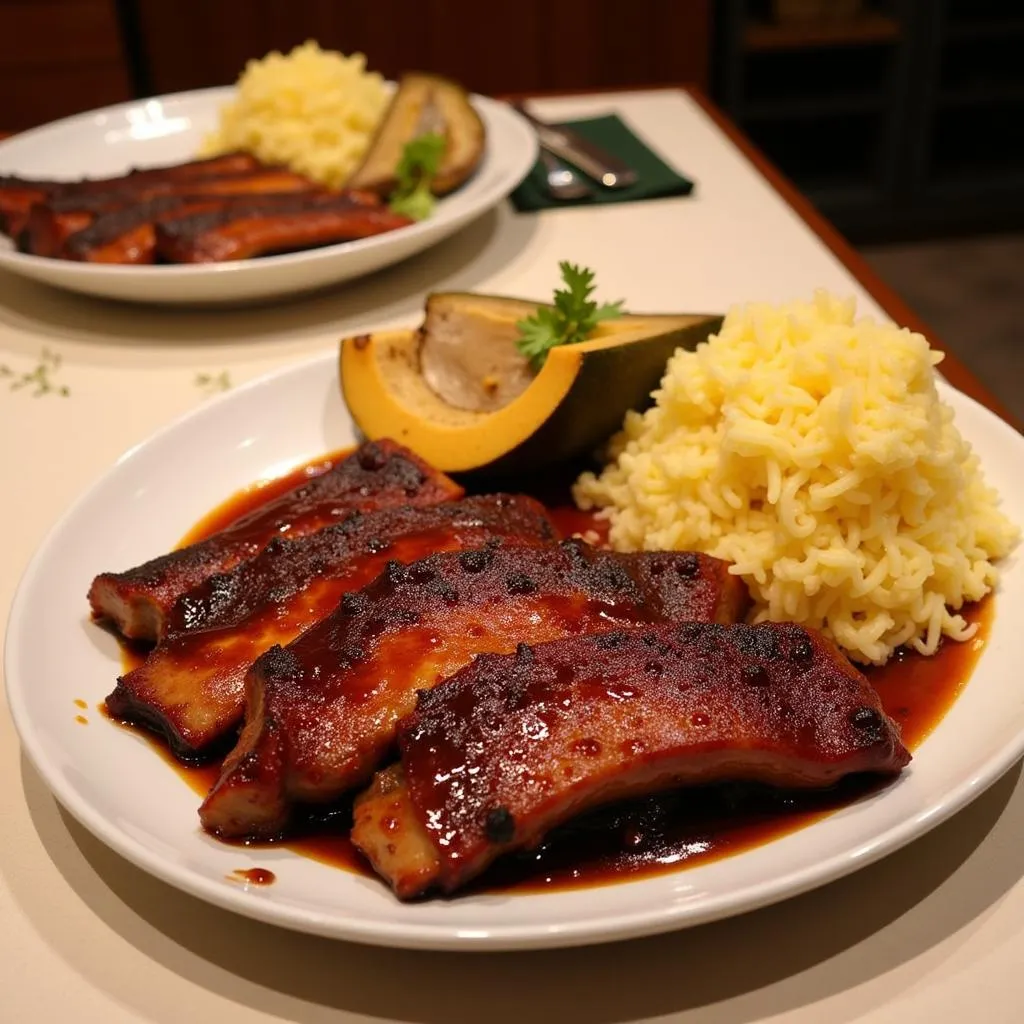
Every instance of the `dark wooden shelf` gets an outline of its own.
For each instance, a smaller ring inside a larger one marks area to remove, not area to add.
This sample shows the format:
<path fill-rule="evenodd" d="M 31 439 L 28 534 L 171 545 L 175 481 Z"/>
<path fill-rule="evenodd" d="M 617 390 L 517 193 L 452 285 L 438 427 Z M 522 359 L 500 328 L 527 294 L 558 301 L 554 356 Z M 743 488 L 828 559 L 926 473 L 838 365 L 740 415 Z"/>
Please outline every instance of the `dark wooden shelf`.
<path fill-rule="evenodd" d="M 1024 39 L 1024 7 L 991 0 L 864 0 L 870 11 L 852 18 L 782 23 L 770 21 L 771 0 L 720 0 L 718 90 L 724 104 L 756 143 L 839 228 L 857 238 L 918 237 L 947 230 L 958 232 L 1024 224 L 1024 137 L 1015 129 L 1024 110 L 1024 70 L 1019 56 Z"/>
<path fill-rule="evenodd" d="M 994 200 L 1009 193 L 1024 201 L 1024 163 L 1016 169 L 1002 166 L 987 167 L 983 164 L 957 171 L 936 170 L 926 188 L 926 195 L 937 200 L 959 200 L 981 196 Z"/>
<path fill-rule="evenodd" d="M 882 110 L 885 103 L 885 95 L 880 93 L 823 93 L 810 96 L 746 101 L 735 112 L 742 120 L 770 120 L 795 119 L 847 114 L 872 113 Z"/>
<path fill-rule="evenodd" d="M 999 83 L 994 82 L 977 85 L 958 87 L 949 87 L 940 91 L 938 95 L 939 107 L 956 108 L 990 105 L 1011 102 L 1024 102 L 1024 82 L 1015 82 Z"/>
<path fill-rule="evenodd" d="M 953 40 L 984 39 L 1002 35 L 1024 34 L 1024 17 L 1016 16 L 1002 19 L 970 21 L 949 21 L 946 26 L 945 33 L 947 39 Z"/>
<path fill-rule="evenodd" d="M 749 51 L 787 50 L 837 46 L 870 45 L 895 42 L 902 34 L 900 22 L 894 18 L 873 11 L 853 17 L 809 21 L 779 22 L 752 21 L 744 28 L 743 47 Z"/>

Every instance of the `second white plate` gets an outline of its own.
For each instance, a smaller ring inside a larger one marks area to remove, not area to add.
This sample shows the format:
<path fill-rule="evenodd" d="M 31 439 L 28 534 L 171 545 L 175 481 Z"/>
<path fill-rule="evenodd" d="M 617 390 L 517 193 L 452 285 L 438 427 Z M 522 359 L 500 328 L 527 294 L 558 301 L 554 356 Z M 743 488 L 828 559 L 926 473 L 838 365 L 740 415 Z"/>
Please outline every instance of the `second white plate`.
<path fill-rule="evenodd" d="M 1024 752 L 1024 702 L 1021 698 L 1017 620 L 1024 605 L 1024 569 L 1019 555 L 1007 561 L 991 634 L 969 686 L 897 783 L 796 833 L 734 856 L 639 881 L 571 891 L 472 895 L 411 905 L 400 904 L 379 882 L 315 862 L 284 849 L 250 850 L 222 845 L 200 831 L 197 818 L 198 798 L 141 738 L 104 720 L 92 710 L 110 690 L 120 662 L 114 641 L 90 622 L 84 594 L 94 573 L 129 567 L 171 547 L 197 519 L 237 489 L 353 441 L 352 426 L 339 397 L 333 353 L 229 393 L 176 423 L 125 456 L 77 502 L 44 542 L 23 578 L 13 605 L 5 644 L 8 699 L 25 751 L 57 798 L 89 829 L 130 861 L 177 887 L 242 914 L 304 931 L 382 945 L 480 950 L 581 944 L 675 929 L 754 908 L 838 878 L 906 844 L 964 806 L 1007 770 Z M 1024 522 L 1024 438 L 977 404 L 944 384 L 940 387 L 1015 521 Z M 278 878 L 273 886 L 241 888 L 226 876 L 254 865 L 271 869 Z M 76 723 L 76 698 L 88 703 L 89 728 Z"/>
<path fill-rule="evenodd" d="M 526 121 L 506 104 L 476 95 L 471 98 L 486 127 L 487 147 L 481 166 L 465 186 L 439 202 L 433 217 L 407 228 L 365 239 L 290 254 L 216 264 L 169 266 L 111 266 L 37 257 L 17 252 L 9 240 L 0 235 L 0 268 L 79 293 L 144 303 L 239 303 L 294 294 L 349 280 L 398 262 L 436 244 L 506 198 L 530 170 L 537 156 L 536 136 Z M 0 175 L 62 179 L 116 175 L 133 167 L 156 166 L 194 159 L 205 136 L 216 127 L 218 111 L 234 94 L 233 86 L 185 92 L 117 105 L 63 119 L 16 136 L 0 144 Z"/>

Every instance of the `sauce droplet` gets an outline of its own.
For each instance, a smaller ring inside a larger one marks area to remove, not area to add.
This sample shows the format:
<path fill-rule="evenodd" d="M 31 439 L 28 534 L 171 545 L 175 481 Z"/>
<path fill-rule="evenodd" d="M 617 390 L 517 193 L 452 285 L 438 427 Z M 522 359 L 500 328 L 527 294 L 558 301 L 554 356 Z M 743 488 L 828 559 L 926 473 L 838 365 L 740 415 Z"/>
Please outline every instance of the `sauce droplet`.
<path fill-rule="evenodd" d="M 83 725 L 88 725 L 88 719 L 84 716 L 80 715 L 75 715 L 75 721 Z"/>
<path fill-rule="evenodd" d="M 262 886 L 273 884 L 276 880 L 275 874 L 270 870 L 263 868 L 256 867 L 247 869 L 235 869 L 227 878 L 231 881 L 247 884 Z"/>
<path fill-rule="evenodd" d="M 87 708 L 87 702 L 84 700 L 79 698 L 74 700 L 75 706 L 83 710 Z"/>

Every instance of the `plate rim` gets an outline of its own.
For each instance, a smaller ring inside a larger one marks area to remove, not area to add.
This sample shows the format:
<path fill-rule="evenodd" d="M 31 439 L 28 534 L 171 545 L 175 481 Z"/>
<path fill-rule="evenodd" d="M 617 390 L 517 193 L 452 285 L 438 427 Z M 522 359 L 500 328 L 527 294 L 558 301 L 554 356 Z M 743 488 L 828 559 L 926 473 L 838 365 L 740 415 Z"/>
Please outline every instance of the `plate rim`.
<path fill-rule="evenodd" d="M 110 822 L 66 786 L 63 772 L 48 756 L 12 672 L 26 617 L 25 597 L 64 531 L 71 528 L 80 511 L 132 459 L 188 424 L 245 395 L 275 385 L 281 378 L 335 368 L 336 354 L 326 352 L 270 371 L 173 419 L 130 448 L 84 489 L 50 527 L 24 569 L 13 594 L 4 639 L 5 694 L 22 751 L 59 803 L 87 830 L 135 866 L 175 888 L 226 910 L 291 930 L 382 947 L 463 951 L 493 951 L 584 946 L 678 930 L 747 912 L 782 901 L 835 881 L 885 857 L 930 831 L 978 797 L 1024 757 L 1024 728 L 989 754 L 975 769 L 918 813 L 870 838 L 870 844 L 836 854 L 810 867 L 789 869 L 768 881 L 742 887 L 727 894 L 703 898 L 698 906 L 668 904 L 656 911 L 602 913 L 597 919 L 557 925 L 515 924 L 474 931 L 414 922 L 375 922 L 255 899 L 187 867 L 174 865 Z M 1024 448 L 1024 437 L 980 403 L 940 379 L 939 390 L 952 393 L 1009 434 Z M 885 799 L 888 788 L 868 797 L 864 802 Z M 790 834 L 806 833 L 816 821 Z M 622 881 L 616 887 L 642 883 Z"/>
<path fill-rule="evenodd" d="M 289 253 L 261 257 L 257 260 L 239 260 L 208 264 L 129 265 L 103 264 L 62 260 L 20 252 L 16 249 L 0 247 L 0 266 L 15 273 L 20 268 L 50 268 L 59 261 L 61 273 L 74 280 L 189 281 L 213 273 L 227 277 L 244 274 L 255 266 L 273 269 L 320 263 L 350 252 L 369 252 L 394 241 L 394 231 L 377 235 Z M 469 93 L 471 101 L 491 133 L 495 117 L 517 127 L 526 143 L 523 160 L 501 165 L 500 186 L 496 183 L 488 190 L 498 194 L 484 206 L 455 219 L 460 223 L 465 216 L 472 218 L 481 215 L 508 196 L 526 178 L 537 158 L 539 143 L 529 123 L 511 105 L 483 94 Z M 73 123 L 110 115 L 153 102 L 165 103 L 207 99 L 213 102 L 225 102 L 236 90 L 235 84 L 187 90 L 124 101 L 66 116 L 0 140 L 0 161 L 7 149 Z M 432 217 L 401 229 L 402 236 L 407 239 L 428 235 L 449 222 Z M 461 187 L 472 187 L 472 177 Z"/>

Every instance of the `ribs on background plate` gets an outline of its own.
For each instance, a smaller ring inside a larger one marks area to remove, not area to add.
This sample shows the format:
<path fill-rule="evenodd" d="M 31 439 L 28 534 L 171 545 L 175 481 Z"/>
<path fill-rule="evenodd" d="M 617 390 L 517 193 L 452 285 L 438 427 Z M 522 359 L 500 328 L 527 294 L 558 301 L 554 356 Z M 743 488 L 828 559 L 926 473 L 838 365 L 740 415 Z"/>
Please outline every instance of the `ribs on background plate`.
<path fill-rule="evenodd" d="M 294 202 L 297 193 L 308 193 L 301 200 L 308 203 L 320 187 L 301 175 L 282 169 L 264 169 L 256 171 L 213 178 L 148 180 L 134 184 L 126 184 L 115 190 L 98 192 L 72 193 L 63 192 L 32 206 L 26 227 L 19 240 L 20 248 L 30 254 L 55 258 L 73 255 L 77 259 L 87 258 L 87 249 L 71 241 L 102 217 L 121 212 L 144 209 L 160 199 L 165 201 L 154 209 L 161 210 L 173 205 L 171 200 L 196 202 L 201 199 L 218 206 L 230 206 L 240 197 L 253 201 L 254 197 L 290 195 Z"/>
<path fill-rule="evenodd" d="M 375 193 L 355 190 L 331 191 L 305 176 L 282 167 L 264 166 L 248 154 L 229 154 L 222 157 L 130 173 L 115 178 L 69 182 L 0 178 L 0 229 L 14 238 L 23 252 L 36 256 L 115 265 L 222 262 L 301 250 L 365 238 L 412 225 L 413 221 L 390 210 Z"/>
<path fill-rule="evenodd" d="M 221 262 L 296 251 L 365 238 L 410 226 L 415 222 L 392 211 L 378 201 L 366 202 L 364 196 L 343 193 L 312 202 L 302 197 L 266 204 L 227 204 L 217 208 L 159 220 L 155 228 L 156 254 L 172 264 Z"/>
<path fill-rule="evenodd" d="M 147 182 L 167 180 L 199 182 L 204 179 L 243 174 L 258 170 L 262 164 L 249 153 L 236 152 L 169 166 L 132 170 L 126 174 L 100 179 L 56 180 L 26 179 L 13 176 L 0 176 L 0 231 L 16 239 L 26 227 L 32 206 L 60 195 L 83 194 L 94 192 L 109 192 L 128 185 L 135 186 Z"/>

